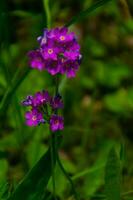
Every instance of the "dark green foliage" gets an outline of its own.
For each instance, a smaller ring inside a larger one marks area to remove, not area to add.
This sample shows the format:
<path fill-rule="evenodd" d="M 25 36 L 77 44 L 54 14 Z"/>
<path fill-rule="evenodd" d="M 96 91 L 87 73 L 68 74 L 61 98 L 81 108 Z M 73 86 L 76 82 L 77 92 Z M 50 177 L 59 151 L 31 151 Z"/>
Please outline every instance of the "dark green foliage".
<path fill-rule="evenodd" d="M 82 20 L 83 20 L 83 18 L 88 16 L 94 11 L 98 8 L 107 3 L 112 0 L 101 0 L 99 1 L 98 1 L 90 6 L 89 8 L 84 11 L 82 11 L 77 15 L 73 17 L 70 21 L 71 22 L 69 22 L 65 25 L 68 27 Z"/>
<path fill-rule="evenodd" d="M 47 185 L 52 173 L 52 169 L 51 154 L 51 146 L 48 150 L 35 165 L 29 172 L 22 181 L 17 187 L 13 193 L 9 198 L 8 200 L 24 200 L 22 199 L 29 200 L 37 200 L 41 199 L 43 195 Z M 54 149 L 53 154 L 53 165 L 55 165 L 56 159 L 56 154 Z M 60 137 L 59 136 L 57 146 L 59 145 L 60 141 Z M 54 146 L 54 143 L 53 144 Z"/>
<path fill-rule="evenodd" d="M 120 188 L 121 186 L 121 172 L 120 161 L 117 154 L 116 153 L 115 149 L 113 148 L 112 148 L 108 156 L 108 157 L 105 169 L 105 189 L 106 199 L 109 200 L 120 200 L 121 198 Z"/>

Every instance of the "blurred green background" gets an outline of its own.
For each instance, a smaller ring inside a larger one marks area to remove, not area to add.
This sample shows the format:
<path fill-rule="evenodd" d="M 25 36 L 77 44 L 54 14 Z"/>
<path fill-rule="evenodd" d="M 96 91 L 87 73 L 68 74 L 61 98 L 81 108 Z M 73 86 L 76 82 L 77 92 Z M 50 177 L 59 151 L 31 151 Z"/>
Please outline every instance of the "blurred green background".
<path fill-rule="evenodd" d="M 133 12 L 133 0 L 128 0 L 129 11 L 127 8 L 126 1 L 120 0 L 118 1 L 113 1 L 98 9 L 89 16 L 78 23 L 70 27 L 70 30 L 75 31 L 78 37 L 83 57 L 82 63 L 80 69 L 77 74 L 76 78 L 67 80 L 62 76 L 60 88 L 65 103 L 65 107 L 63 113 L 65 120 L 65 128 L 63 132 L 63 141 L 60 152 L 60 156 L 65 168 L 73 179 L 77 189 L 83 199 L 98 199 L 94 195 L 104 190 L 104 166 L 106 162 L 109 150 L 115 145 L 118 152 L 123 145 L 124 156 L 123 167 L 122 190 L 123 192 L 132 190 L 133 186 L 133 67 L 133 21 L 131 16 Z M 44 2 L 40 0 L 15 0 L 7 1 L 1 0 L 0 5 L 0 100 L 1 101 L 0 108 L 0 189 L 3 185 L 8 183 L 7 190 L 12 191 L 16 185 L 43 154 L 47 150 L 49 143 L 49 133 L 47 125 L 33 128 L 25 126 L 24 115 L 25 109 L 21 106 L 20 101 L 27 95 L 43 89 L 47 89 L 52 93 L 54 90 L 54 82 L 50 75 L 45 71 L 29 70 L 28 62 L 26 54 L 30 50 L 37 47 L 37 43 L 36 38 L 41 35 L 44 27 L 46 27 L 46 15 L 44 7 Z M 52 22 L 52 27 L 62 26 L 68 22 L 72 17 L 90 6 L 96 0 L 50 0 L 50 11 Z M 56 192 L 59 199 L 71 199 L 70 194 L 70 188 L 67 181 L 58 167 L 56 169 Z M 47 190 L 51 191 L 51 182 Z M 81 177 L 79 172 L 83 172 Z M 10 89 L 13 85 L 13 91 Z"/>

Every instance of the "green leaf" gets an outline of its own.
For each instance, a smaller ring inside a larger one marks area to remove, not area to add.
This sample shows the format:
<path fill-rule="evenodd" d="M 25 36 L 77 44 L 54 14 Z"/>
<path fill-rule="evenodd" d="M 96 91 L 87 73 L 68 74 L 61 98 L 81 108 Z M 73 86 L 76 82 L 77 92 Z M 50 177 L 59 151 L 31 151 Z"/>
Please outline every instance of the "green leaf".
<path fill-rule="evenodd" d="M 113 93 L 109 94 L 105 96 L 103 102 L 104 100 L 104 103 L 105 107 L 114 112 L 122 115 L 128 116 L 133 110 L 133 90 L 131 89 L 127 90 L 122 88 L 123 89 L 120 89 Z"/>
<path fill-rule="evenodd" d="M 51 176 L 52 170 L 51 152 L 51 148 L 48 149 L 48 150 L 41 158 L 37 163 L 25 177 L 22 182 L 18 185 L 16 189 L 11 196 L 10 196 L 8 200 L 34 200 L 32 199 L 40 200 L 43 194 L 46 187 Z M 56 158 L 55 160 L 56 153 L 55 155 L 55 150 L 53 150 L 54 155 L 53 158 L 53 163 L 55 166 Z M 58 142 L 57 146 L 59 146 L 60 139 L 59 137 L 57 142 Z M 54 143 L 53 144 L 54 146 Z"/>
<path fill-rule="evenodd" d="M 89 15 L 98 8 L 107 3 L 112 0 L 101 0 L 99 1 L 98 1 L 90 6 L 89 8 L 83 11 L 82 11 L 77 15 L 72 18 L 65 26 L 69 27 L 70 26 L 78 22 Z"/>
<path fill-rule="evenodd" d="M 112 148 L 109 154 L 105 169 L 105 192 L 107 200 L 118 200 L 122 199 L 120 197 L 120 187 L 121 177 L 120 160 L 119 160 L 115 150 L 116 149 Z"/>

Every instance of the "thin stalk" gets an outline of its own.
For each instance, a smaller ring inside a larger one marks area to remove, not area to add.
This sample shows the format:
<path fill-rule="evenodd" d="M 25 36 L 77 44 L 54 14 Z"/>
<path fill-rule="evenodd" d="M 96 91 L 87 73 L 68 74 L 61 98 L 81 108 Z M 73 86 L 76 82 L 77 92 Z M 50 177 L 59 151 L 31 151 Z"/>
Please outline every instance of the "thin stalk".
<path fill-rule="evenodd" d="M 74 186 L 73 182 L 68 174 L 64 168 L 64 167 L 61 162 L 60 160 L 59 153 L 57 149 L 57 134 L 59 133 L 56 133 L 55 136 L 55 141 L 54 145 L 55 143 L 56 158 L 58 164 L 65 177 L 66 177 L 70 184 L 72 189 L 73 195 L 74 193 L 75 200 L 79 200 L 77 193 Z M 57 75 L 55 78 L 55 95 L 57 95 L 59 91 L 58 92 L 59 88 L 59 78 Z M 57 110 L 56 113 L 54 114 L 57 114 Z"/>
<path fill-rule="evenodd" d="M 55 96 L 58 95 L 59 91 L 59 78 L 57 74 L 55 77 Z"/>
<path fill-rule="evenodd" d="M 53 196 L 55 200 L 56 200 L 56 191 L 55 182 L 55 178 L 54 163 L 54 159 L 56 162 L 56 157 L 54 157 L 55 153 L 55 144 L 54 146 L 55 142 L 55 139 L 53 134 L 51 132 L 51 138 L 50 136 L 51 144 L 51 159 L 52 167 L 51 165 L 52 169 L 52 180 L 53 192 Z"/>
<path fill-rule="evenodd" d="M 56 136 L 51 133 L 51 156 L 52 170 L 52 176 L 53 190 L 53 195 L 55 200 L 56 200 L 56 189 L 55 184 L 56 186 L 55 179 L 54 164 L 53 160 L 55 159 L 56 162 L 57 158 L 57 150 L 58 152 L 57 147 L 57 143 Z M 55 80 L 55 95 L 59 94 L 58 93 L 58 85 L 59 81 L 58 83 L 58 78 L 56 75 Z M 57 110 L 56 109 L 55 114 L 57 114 Z M 55 158 L 54 156 L 55 154 Z"/>
<path fill-rule="evenodd" d="M 53 195 L 55 200 L 56 200 L 56 191 L 55 184 L 56 186 L 55 182 L 55 178 L 54 163 L 54 159 L 56 162 L 56 158 L 54 157 L 55 155 L 55 141 L 54 136 L 51 132 L 51 140 L 50 138 L 51 142 L 51 159 L 52 167 L 51 165 L 52 169 L 52 177 L 53 191 Z M 49 5 L 49 0 L 43 0 L 43 4 L 46 15 L 47 24 L 47 28 L 50 28 L 51 26 L 51 17 Z"/>
<path fill-rule="evenodd" d="M 78 194 L 77 193 L 75 189 L 75 187 L 72 180 L 66 171 L 60 160 L 58 150 L 57 153 L 57 162 L 60 168 L 64 175 L 67 179 L 69 182 L 71 186 L 71 188 L 75 198 L 75 200 L 79 200 Z"/>
<path fill-rule="evenodd" d="M 51 26 L 51 18 L 49 6 L 49 0 L 43 0 L 43 3 L 44 9 L 46 13 L 47 27 L 48 28 L 52 27 Z"/>

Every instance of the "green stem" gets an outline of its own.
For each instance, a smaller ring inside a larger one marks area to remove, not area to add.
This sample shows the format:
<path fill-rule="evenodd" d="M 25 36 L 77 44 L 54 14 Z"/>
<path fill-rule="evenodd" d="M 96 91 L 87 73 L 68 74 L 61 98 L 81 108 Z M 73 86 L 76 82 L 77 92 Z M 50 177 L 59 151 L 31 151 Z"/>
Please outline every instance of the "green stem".
<path fill-rule="evenodd" d="M 57 151 L 57 162 L 59 166 L 65 177 L 66 177 L 70 184 L 72 189 L 73 195 L 74 193 L 75 200 L 79 200 L 78 194 L 77 193 L 75 189 L 75 187 L 72 180 L 64 168 L 64 167 L 61 162 L 59 157 L 59 153 Z"/>
<path fill-rule="evenodd" d="M 55 178 L 54 163 L 54 159 L 56 162 L 56 157 L 53 156 L 57 155 L 55 153 L 55 144 L 54 146 L 55 142 L 55 139 L 53 133 L 51 133 L 51 159 L 52 167 L 51 165 L 52 169 L 52 178 L 53 192 L 53 196 L 55 200 L 56 200 L 56 191 L 55 182 Z"/>
<path fill-rule="evenodd" d="M 57 148 L 57 144 L 56 146 L 57 142 L 57 134 L 59 133 L 56 133 L 55 136 L 55 146 L 56 156 L 57 162 L 61 170 L 69 182 L 71 186 L 72 190 L 73 193 L 76 200 L 79 200 L 78 196 L 75 189 L 73 182 L 70 177 L 67 173 L 62 164 L 60 160 L 59 155 Z M 57 75 L 55 78 L 55 95 L 59 94 L 58 93 L 59 87 L 59 78 Z M 55 114 L 57 114 L 56 112 Z"/>
<path fill-rule="evenodd" d="M 56 186 L 55 182 L 55 178 L 54 163 L 54 159 L 56 162 L 56 157 L 54 157 L 55 155 L 55 138 L 53 133 L 51 133 L 51 155 L 52 171 L 52 177 L 53 191 L 53 195 L 55 200 L 56 200 L 56 189 L 55 184 Z M 43 4 L 46 15 L 47 24 L 47 28 L 51 28 L 51 18 L 49 6 L 49 0 L 43 0 Z"/>
<path fill-rule="evenodd" d="M 44 9 L 46 13 L 47 27 L 50 28 L 51 26 L 51 18 L 49 6 L 49 0 L 43 0 L 43 3 Z"/>
<path fill-rule="evenodd" d="M 59 78 L 57 74 L 55 77 L 55 97 L 59 92 Z"/>

